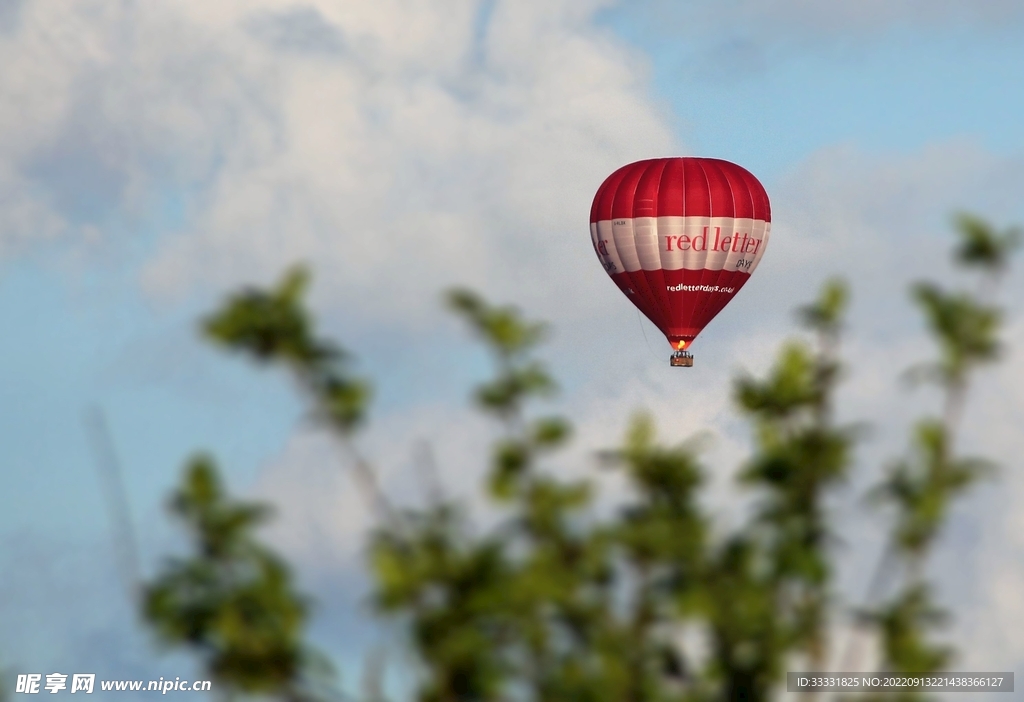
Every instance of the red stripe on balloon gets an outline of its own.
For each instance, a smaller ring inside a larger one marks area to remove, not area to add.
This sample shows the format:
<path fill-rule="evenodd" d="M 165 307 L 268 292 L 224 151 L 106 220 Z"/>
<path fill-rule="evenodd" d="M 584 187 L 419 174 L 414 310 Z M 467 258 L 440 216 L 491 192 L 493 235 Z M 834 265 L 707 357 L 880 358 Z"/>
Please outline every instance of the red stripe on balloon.
<path fill-rule="evenodd" d="M 754 176 L 740 166 L 724 160 L 688 157 L 639 161 L 617 169 L 599 187 L 591 209 L 591 222 L 640 216 L 733 216 L 771 221 L 770 205 L 766 192 Z M 636 214 L 634 200 L 642 201 L 652 199 L 654 206 L 652 213 Z M 657 180 L 644 181 L 643 187 L 637 187 L 642 177 L 650 171 L 666 175 L 660 186 Z M 739 188 L 750 195 L 734 203 L 734 194 Z M 619 199 L 619 189 L 625 183 L 629 196 Z M 714 183 L 708 183 L 706 171 L 713 172 Z"/>

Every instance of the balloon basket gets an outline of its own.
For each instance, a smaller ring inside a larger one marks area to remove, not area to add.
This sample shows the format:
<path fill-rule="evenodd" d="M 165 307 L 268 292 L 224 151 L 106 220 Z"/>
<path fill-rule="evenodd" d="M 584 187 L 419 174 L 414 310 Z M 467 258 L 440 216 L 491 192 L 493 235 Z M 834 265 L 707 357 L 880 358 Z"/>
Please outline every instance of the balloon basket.
<path fill-rule="evenodd" d="M 693 365 L 694 357 L 690 354 L 684 351 L 680 351 L 672 354 L 670 358 L 670 366 L 675 367 L 692 367 Z"/>

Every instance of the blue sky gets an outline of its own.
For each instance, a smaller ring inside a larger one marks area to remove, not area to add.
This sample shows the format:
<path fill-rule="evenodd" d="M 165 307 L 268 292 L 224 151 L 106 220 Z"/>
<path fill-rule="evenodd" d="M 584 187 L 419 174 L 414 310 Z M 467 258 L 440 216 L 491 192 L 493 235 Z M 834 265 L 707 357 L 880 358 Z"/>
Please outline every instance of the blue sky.
<path fill-rule="evenodd" d="M 190 663 L 152 653 L 117 590 L 108 524 L 81 415 L 91 405 L 105 409 L 116 442 L 149 573 L 177 542 L 161 506 L 185 457 L 201 448 L 217 455 L 237 493 L 275 498 L 282 516 L 270 538 L 291 557 L 322 604 L 315 635 L 350 670 L 376 634 L 361 604 L 358 543 L 368 521 L 322 439 L 302 423 L 302 406 L 285 380 L 229 358 L 197 340 L 195 320 L 238 284 L 268 282 L 294 260 L 313 262 L 313 306 L 376 382 L 375 424 L 363 439 L 399 492 L 419 440 L 431 441 L 454 491 L 469 489 L 483 449 L 464 400 L 469 385 L 487 371 L 484 357 L 439 306 L 440 292 L 452 283 L 473 285 L 494 299 L 515 301 L 555 325 L 548 358 L 564 384 L 563 406 L 579 409 L 579 446 L 569 458 L 584 465 L 586 449 L 613 443 L 633 408 L 651 407 L 671 439 L 716 428 L 723 486 L 746 440 L 728 409 L 728 380 L 736 367 L 763 368 L 791 325 L 791 311 L 830 273 L 844 273 L 856 286 L 850 351 L 887 362 L 858 364 L 847 396 L 850 415 L 872 416 L 880 428 L 864 459 L 863 482 L 881 457 L 898 453 L 904 424 L 929 398 L 900 393 L 895 376 L 928 350 L 903 294 L 910 276 L 944 276 L 949 213 L 958 208 L 977 208 L 999 223 L 1023 222 L 1024 13 L 1013 3 L 820 3 L 615 3 L 590 0 L 332 3 L 85 2 L 71 10 L 55 0 L 21 0 L 0 13 L 0 319 L 4 320 L 0 374 L 0 663 L 32 670 L 90 665 L 113 678 L 136 670 L 178 676 Z M 694 154 L 735 160 L 762 179 L 774 203 L 773 245 L 750 285 L 699 339 L 697 373 L 684 377 L 666 368 L 664 347 L 592 260 L 586 218 L 593 192 L 607 173 L 630 160 L 668 154 Z M 999 491 L 981 491 L 965 509 L 937 566 L 974 621 L 956 635 L 1024 674 L 1023 611 L 1010 594 L 1024 584 L 1024 546 L 1010 502 L 1024 495 L 1024 482 L 1009 471 Z M 1024 374 L 1012 362 L 982 386 L 967 437 L 1012 463 L 1021 446 L 1013 428 L 1024 418 Z M 969 581 L 951 565 L 968 553 L 980 577 Z M 878 534 L 851 517 L 850 528 L 870 546 Z M 1020 321 L 1011 317 L 1011 338 L 1024 342 Z M 1021 299 L 1020 275 L 1006 292 Z"/>

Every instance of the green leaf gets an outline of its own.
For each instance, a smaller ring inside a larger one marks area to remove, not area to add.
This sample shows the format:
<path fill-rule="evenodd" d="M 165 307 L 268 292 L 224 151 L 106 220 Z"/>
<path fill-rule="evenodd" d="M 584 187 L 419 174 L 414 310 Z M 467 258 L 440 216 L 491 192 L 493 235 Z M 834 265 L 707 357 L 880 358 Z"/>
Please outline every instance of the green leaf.
<path fill-rule="evenodd" d="M 968 268 L 975 267 L 992 274 L 998 274 L 1007 268 L 1011 254 L 1020 247 L 1022 240 L 1022 231 L 1018 228 L 1010 228 L 1002 232 L 997 232 L 989 223 L 973 214 L 959 213 L 953 219 L 960 242 L 954 252 L 954 258 L 961 265 Z"/>
<path fill-rule="evenodd" d="M 509 306 L 503 307 L 491 306 L 475 293 L 464 289 L 457 289 L 449 292 L 447 296 L 448 305 L 454 311 L 462 315 L 470 324 L 473 329 L 499 357 L 509 357 L 523 354 L 543 339 L 546 331 L 546 324 L 526 321 L 517 308 Z"/>
<path fill-rule="evenodd" d="M 269 509 L 261 504 L 234 501 L 225 492 L 213 459 L 198 456 L 187 465 L 182 484 L 171 499 L 172 511 L 181 521 L 194 541 L 192 554 L 166 562 L 153 580 L 143 586 L 142 613 L 166 645 L 191 647 L 201 654 L 208 674 L 223 691 L 294 696 L 303 687 L 304 661 L 310 659 L 302 635 L 309 608 L 307 599 L 294 590 L 289 572 L 283 561 L 258 542 L 253 531 L 268 517 Z"/>
<path fill-rule="evenodd" d="M 532 430 L 533 443 L 540 448 L 550 449 L 564 444 L 569 438 L 571 431 L 571 425 L 565 420 L 558 417 L 553 417 L 537 420 L 534 424 Z"/>
<path fill-rule="evenodd" d="M 849 300 L 849 288 L 844 280 L 837 278 L 833 278 L 824 285 L 817 300 L 812 304 L 799 308 L 798 316 L 804 325 L 813 330 L 833 335 L 839 331 Z"/>

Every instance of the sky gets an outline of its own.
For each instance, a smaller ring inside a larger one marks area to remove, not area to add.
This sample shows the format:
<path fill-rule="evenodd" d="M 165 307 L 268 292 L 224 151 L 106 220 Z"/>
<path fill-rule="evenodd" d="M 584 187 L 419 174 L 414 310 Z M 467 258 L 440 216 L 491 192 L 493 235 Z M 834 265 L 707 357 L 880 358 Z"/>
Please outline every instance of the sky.
<path fill-rule="evenodd" d="M 189 676 L 195 662 L 159 650 L 137 624 L 125 596 L 84 413 L 101 407 L 117 449 L 147 575 L 182 544 L 163 506 L 186 458 L 199 450 L 216 456 L 234 493 L 275 503 L 279 516 L 265 536 L 295 564 L 301 583 L 317 600 L 313 639 L 339 663 L 346 685 L 357 686 L 361 657 L 397 635 L 369 615 L 360 549 L 370 518 L 326 437 L 309 424 L 288 380 L 224 354 L 198 338 L 197 321 L 240 285 L 271 284 L 289 264 L 307 261 L 315 275 L 310 300 L 324 328 L 350 350 L 376 387 L 371 424 L 359 440 L 389 488 L 410 505 L 421 499 L 424 446 L 433 454 L 446 492 L 469 496 L 480 474 L 490 430 L 467 401 L 471 385 L 487 374 L 487 357 L 440 303 L 444 289 L 463 284 L 551 323 L 553 334 L 543 354 L 563 388 L 554 408 L 573 414 L 577 437 L 558 470 L 585 475 L 594 449 L 615 445 L 634 410 L 648 408 L 669 442 L 709 429 L 717 438 L 708 453 L 712 505 L 724 524 L 736 516 L 730 481 L 749 440 L 728 399 L 735 372 L 766 370 L 780 342 L 795 333 L 792 311 L 833 274 L 850 280 L 854 297 L 845 349 L 851 366 L 842 394 L 844 418 L 872 423 L 849 492 L 836 507 L 850 548 L 840 575 L 845 592 L 855 601 L 883 539 L 878 515 L 864 517 L 856 495 L 904 448 L 909 423 L 937 405 L 934 393 L 907 391 L 899 375 L 932 351 L 905 292 L 910 281 L 926 277 L 957 286 L 949 261 L 951 213 L 976 210 L 999 226 L 1024 222 L 1024 89 L 1024 5 L 1008 0 L 679 1 L 547 0 L 201 1 L 0 0 L 0 530 L 0 664 L 13 672 L 93 672 L 108 678 Z M 666 345 L 606 277 L 592 251 L 587 223 L 592 196 L 605 177 L 626 162 L 668 155 L 697 155 L 734 160 L 762 180 L 773 203 L 773 239 L 754 277 L 696 342 L 693 372 L 668 368 Z M 956 512 L 933 563 L 943 601 L 956 608 L 962 670 L 1024 670 L 1024 486 L 1019 428 L 1024 419 L 1024 321 L 1009 305 L 1005 362 L 978 381 L 964 428 L 964 450 L 984 451 L 1003 466 L 997 483 L 976 490 Z M 1020 272 L 1005 280 L 1004 299 L 1024 299 Z"/>

